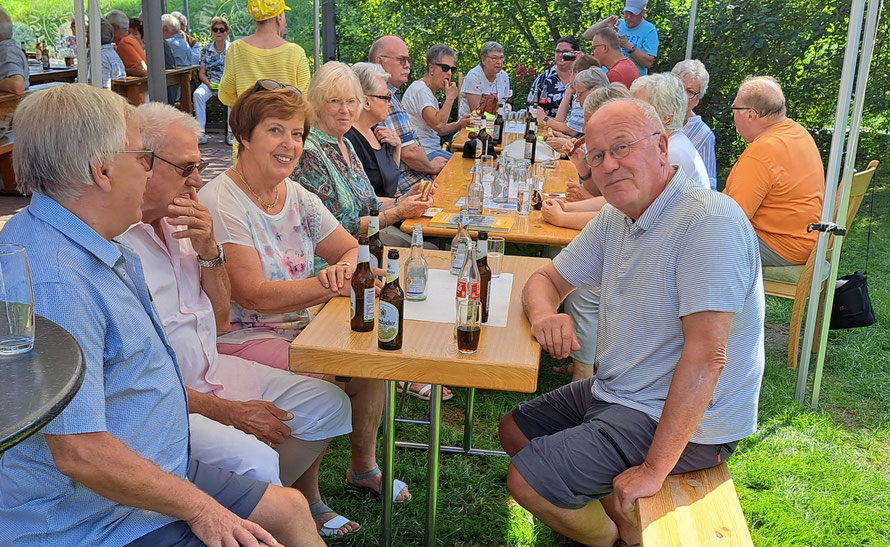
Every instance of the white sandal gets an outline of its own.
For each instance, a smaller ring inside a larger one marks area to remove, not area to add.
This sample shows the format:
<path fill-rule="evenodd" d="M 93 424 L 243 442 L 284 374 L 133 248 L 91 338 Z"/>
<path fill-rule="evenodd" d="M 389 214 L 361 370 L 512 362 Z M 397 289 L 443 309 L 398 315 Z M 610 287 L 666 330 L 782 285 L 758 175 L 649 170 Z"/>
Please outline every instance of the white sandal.
<path fill-rule="evenodd" d="M 406 390 L 408 395 L 424 401 L 430 401 L 430 393 L 432 390 L 432 384 L 424 384 L 422 388 L 417 392 L 410 389 L 409 382 L 397 382 L 397 392 L 401 393 Z M 443 402 L 451 400 L 454 396 L 453 392 L 448 394 L 443 393 L 442 400 Z"/>

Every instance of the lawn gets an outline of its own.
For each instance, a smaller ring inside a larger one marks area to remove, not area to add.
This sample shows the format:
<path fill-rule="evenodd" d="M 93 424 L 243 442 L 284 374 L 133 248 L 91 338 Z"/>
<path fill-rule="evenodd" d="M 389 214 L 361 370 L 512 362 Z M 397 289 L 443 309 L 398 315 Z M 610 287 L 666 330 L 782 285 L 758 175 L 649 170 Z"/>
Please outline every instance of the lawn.
<path fill-rule="evenodd" d="M 790 300 L 767 299 L 767 366 L 760 400 L 758 432 L 741 442 L 729 464 L 756 546 L 833 546 L 890 545 L 890 399 L 890 359 L 886 356 L 890 345 L 888 306 L 890 302 L 890 252 L 883 243 L 890 240 L 890 190 L 887 170 L 879 168 L 872 212 L 867 197 L 845 244 L 839 271 L 843 275 L 864 268 L 867 226 L 873 225 L 868 267 L 870 292 L 880 324 L 862 329 L 830 332 L 819 411 L 800 407 L 793 398 L 797 372 L 786 368 L 787 327 L 790 316 Z M 548 529 L 511 501 L 506 486 L 507 458 L 442 454 L 439 506 L 439 544 L 446 546 L 539 546 L 558 545 Z M 345 489 L 343 481 L 349 451 L 347 439 L 335 439 L 322 469 L 321 489 L 328 504 L 364 525 L 362 532 L 336 543 L 351 546 L 377 545 L 379 530 L 379 504 L 370 497 Z M 410 485 L 415 499 L 394 509 L 395 544 L 422 545 L 426 495 L 426 452 L 396 449 L 396 475 Z M 501 416 L 530 394 L 496 393 L 476 396 L 475 447 L 498 448 L 496 429 Z M 444 405 L 443 443 L 461 444 L 465 390 L 456 389 L 454 400 Z M 551 373 L 552 358 L 542 355 L 539 394 L 563 384 L 566 377 Z M 397 424 L 397 439 L 426 441 L 427 431 L 421 425 Z M 412 399 L 406 408 L 409 415 L 420 418 L 426 406 Z"/>

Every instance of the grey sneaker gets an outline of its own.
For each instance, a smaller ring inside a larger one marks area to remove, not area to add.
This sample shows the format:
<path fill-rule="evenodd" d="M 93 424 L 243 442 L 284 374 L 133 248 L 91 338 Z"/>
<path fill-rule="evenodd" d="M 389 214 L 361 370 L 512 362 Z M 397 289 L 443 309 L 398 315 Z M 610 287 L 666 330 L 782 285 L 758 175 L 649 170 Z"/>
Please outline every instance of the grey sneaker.
<path fill-rule="evenodd" d="M 230 134 L 226 139 L 226 144 L 232 147 L 234 139 L 233 135 Z"/>
<path fill-rule="evenodd" d="M 198 143 L 199 145 L 206 144 L 208 141 L 208 137 L 207 139 L 206 135 L 202 135 L 202 136 L 198 138 Z"/>

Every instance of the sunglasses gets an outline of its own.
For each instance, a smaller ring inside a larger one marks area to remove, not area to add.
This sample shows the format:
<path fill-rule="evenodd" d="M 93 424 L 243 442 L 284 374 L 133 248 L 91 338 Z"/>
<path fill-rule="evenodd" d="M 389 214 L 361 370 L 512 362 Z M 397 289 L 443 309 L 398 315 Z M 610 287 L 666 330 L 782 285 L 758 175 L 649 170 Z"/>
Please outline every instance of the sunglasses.
<path fill-rule="evenodd" d="M 224 33 L 228 31 L 228 29 L 227 28 L 219 27 L 214 27 L 216 28 L 212 28 L 212 32 L 219 33 Z"/>
<path fill-rule="evenodd" d="M 128 153 L 137 154 L 137 160 L 145 166 L 146 171 L 150 171 L 153 166 L 155 155 L 152 150 L 123 150 L 118 153 Z"/>
<path fill-rule="evenodd" d="M 377 98 L 384 101 L 388 102 L 392 100 L 392 95 L 390 94 L 384 95 L 368 94 L 365 96 Z"/>
<path fill-rule="evenodd" d="M 437 66 L 444 72 L 454 73 L 457 69 L 457 67 L 442 63 L 433 63 Z"/>
<path fill-rule="evenodd" d="M 270 79 L 262 79 L 257 81 L 253 89 L 254 92 L 259 91 L 274 91 L 282 89 L 290 89 L 295 91 L 302 96 L 302 92 L 296 87 L 292 85 L 280 83 L 280 82 Z"/>
<path fill-rule="evenodd" d="M 187 178 L 196 171 L 200 173 L 210 164 L 205 160 L 202 159 L 197 162 L 183 166 L 179 165 L 161 157 L 157 154 L 153 154 L 153 157 L 158 159 L 172 166 L 183 177 Z"/>

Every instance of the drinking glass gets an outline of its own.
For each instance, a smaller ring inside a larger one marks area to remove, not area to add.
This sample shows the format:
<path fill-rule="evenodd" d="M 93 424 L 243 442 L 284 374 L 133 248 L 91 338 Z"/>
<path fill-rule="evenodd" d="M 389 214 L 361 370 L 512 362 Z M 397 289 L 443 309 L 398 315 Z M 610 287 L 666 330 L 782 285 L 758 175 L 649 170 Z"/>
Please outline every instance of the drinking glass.
<path fill-rule="evenodd" d="M 35 332 L 35 320 L 31 279 L 25 250 L 23 246 L 12 244 L 0 244 L 0 355 L 13 355 L 29 351 L 33 348 Z"/>
<path fill-rule="evenodd" d="M 480 163 L 482 172 L 481 177 L 481 182 L 485 196 L 490 197 L 494 197 L 494 191 L 493 184 L 495 176 L 495 169 L 496 165 L 494 156 L 490 155 L 483 155 L 480 159 Z"/>
<path fill-rule="evenodd" d="M 476 352 L 481 337 L 480 314 L 481 310 L 480 305 L 480 301 L 475 299 L 457 300 L 457 346 L 460 353 L 471 354 Z"/>
<path fill-rule="evenodd" d="M 489 268 L 491 269 L 492 277 L 499 277 L 501 273 L 502 262 L 505 251 L 505 239 L 501 236 L 489 235 L 488 242 L 488 249 L 487 251 Z"/>
<path fill-rule="evenodd" d="M 525 216 L 530 215 L 532 195 L 532 186 L 527 179 L 519 184 L 518 193 L 517 213 L 521 216 Z"/>

